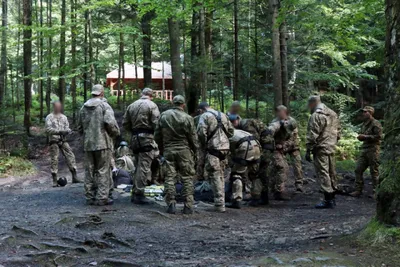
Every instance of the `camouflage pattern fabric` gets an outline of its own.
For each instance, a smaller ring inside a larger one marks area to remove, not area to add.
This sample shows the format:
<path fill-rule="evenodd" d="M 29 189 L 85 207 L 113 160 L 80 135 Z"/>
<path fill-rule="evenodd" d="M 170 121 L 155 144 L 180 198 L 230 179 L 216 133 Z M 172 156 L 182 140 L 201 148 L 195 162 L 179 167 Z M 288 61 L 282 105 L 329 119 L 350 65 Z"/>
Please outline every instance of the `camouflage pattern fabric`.
<path fill-rule="evenodd" d="M 214 196 L 214 203 L 216 207 L 225 207 L 224 170 L 227 164 L 225 157 L 228 155 L 230 147 L 229 140 L 234 134 L 234 128 L 225 114 L 219 113 L 221 117 L 221 127 L 218 126 L 218 122 L 216 118 L 218 115 L 218 111 L 211 109 L 207 109 L 209 110 L 201 115 L 197 129 L 198 136 L 201 150 L 206 151 L 205 162 L 206 179 L 208 178 L 213 188 Z"/>
<path fill-rule="evenodd" d="M 335 155 L 336 145 L 340 137 L 340 122 L 336 113 L 325 105 L 321 103 L 316 107 L 311 116 L 308 123 L 307 134 L 307 141 L 306 145 L 308 150 L 312 151 L 314 158 L 314 164 L 317 176 L 321 186 L 321 190 L 326 193 L 333 193 L 337 188 L 337 183 Z"/>
<path fill-rule="evenodd" d="M 185 204 L 188 208 L 192 208 L 194 199 L 193 196 L 194 191 L 193 184 L 193 176 L 195 175 L 194 162 L 194 156 L 197 152 L 198 148 L 198 141 L 193 118 L 184 112 L 182 108 L 176 107 L 162 113 L 158 124 L 155 131 L 155 140 L 163 153 L 165 160 L 164 166 L 165 174 L 165 191 L 166 195 L 165 199 L 167 204 L 175 203 L 176 189 L 175 185 L 178 176 L 183 185 L 182 195 L 185 200 Z"/>
<path fill-rule="evenodd" d="M 75 156 L 72 150 L 69 145 L 65 140 L 65 137 L 59 133 L 63 131 L 70 132 L 69 123 L 67 117 L 62 114 L 57 114 L 51 113 L 46 117 L 45 128 L 46 132 L 49 137 L 50 150 L 51 166 L 51 173 L 56 174 L 58 173 L 58 165 L 59 155 L 60 149 L 65 159 L 68 167 L 70 171 L 76 170 Z"/>
<path fill-rule="evenodd" d="M 356 176 L 355 186 L 357 191 L 362 191 L 364 186 L 364 181 L 363 174 L 368 167 L 370 168 L 370 173 L 374 189 L 378 186 L 379 182 L 379 176 L 380 154 L 380 147 L 382 136 L 382 125 L 377 119 L 373 119 L 363 123 L 361 129 L 360 134 L 365 135 L 365 139 L 361 147 L 361 152 L 359 158 L 358 158 L 355 172 Z"/>

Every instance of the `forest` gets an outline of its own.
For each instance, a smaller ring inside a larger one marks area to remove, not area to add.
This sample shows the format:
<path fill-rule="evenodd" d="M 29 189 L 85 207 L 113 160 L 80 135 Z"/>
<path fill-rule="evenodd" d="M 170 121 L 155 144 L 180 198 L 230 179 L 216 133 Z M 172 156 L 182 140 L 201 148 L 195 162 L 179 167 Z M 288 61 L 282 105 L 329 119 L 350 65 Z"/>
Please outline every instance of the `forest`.
<path fill-rule="evenodd" d="M 185 95 L 188 114 L 195 116 L 199 102 L 205 101 L 222 112 L 227 112 L 233 101 L 240 101 L 242 117 L 260 119 L 267 125 L 274 117 L 274 108 L 282 104 L 288 107 L 291 116 L 298 120 L 303 155 L 309 114 L 306 101 L 310 95 L 321 94 L 322 101 L 338 113 L 342 127 L 342 136 L 336 151 L 337 167 L 342 178 L 353 175 L 361 143 L 356 139 L 360 129 L 362 108 L 372 105 L 375 109 L 375 118 L 382 123 L 384 136 L 382 146 L 380 185 L 377 192 L 376 202 L 368 202 L 369 208 L 362 215 L 367 217 L 362 226 L 362 238 L 377 240 L 389 238 L 399 252 L 400 224 L 400 137 L 398 122 L 400 117 L 400 1 L 394 0 L 139 0 L 1 0 L 0 80 L 0 177 L 17 177 L 38 174 L 42 149 L 44 120 L 52 110 L 52 102 L 58 100 L 63 104 L 65 112 L 74 128 L 80 108 L 89 99 L 92 85 L 101 84 L 106 88 L 105 96 L 119 118 L 130 104 L 140 97 L 140 92 L 145 86 L 156 90 L 158 97 L 154 100 L 164 112 L 170 105 L 171 95 Z M 358 209 L 350 203 L 351 210 Z"/>

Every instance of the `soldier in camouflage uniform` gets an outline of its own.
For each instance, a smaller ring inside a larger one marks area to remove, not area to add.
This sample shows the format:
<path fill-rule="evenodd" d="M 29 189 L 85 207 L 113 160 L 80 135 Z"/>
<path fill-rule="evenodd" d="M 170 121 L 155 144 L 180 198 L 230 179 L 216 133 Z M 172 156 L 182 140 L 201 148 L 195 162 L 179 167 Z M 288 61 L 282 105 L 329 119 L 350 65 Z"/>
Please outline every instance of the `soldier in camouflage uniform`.
<path fill-rule="evenodd" d="M 230 141 L 231 159 L 233 164 L 230 176 L 230 181 L 232 185 L 232 203 L 229 207 L 239 209 L 241 208 L 241 202 L 243 198 L 243 180 L 247 172 L 248 176 L 253 185 L 252 188 L 256 186 L 259 182 L 258 173 L 261 154 L 261 147 L 259 142 L 255 136 L 243 130 L 235 129 L 234 132 L 234 136 L 229 139 Z M 237 127 L 239 123 L 239 116 L 231 114 L 229 118 L 233 125 Z"/>
<path fill-rule="evenodd" d="M 241 119 L 240 114 L 239 116 L 241 109 L 240 101 L 233 101 L 228 112 L 226 114 L 227 116 L 232 115 L 238 115 L 239 117 L 239 119 Z"/>
<path fill-rule="evenodd" d="M 178 175 L 183 185 L 182 195 L 185 200 L 183 214 L 192 214 L 193 212 L 194 193 L 193 180 L 195 174 L 194 163 L 195 165 L 194 155 L 196 155 L 198 148 L 198 140 L 193 118 L 184 112 L 185 100 L 183 96 L 178 95 L 173 98 L 173 103 L 175 107 L 162 113 L 158 124 L 155 131 L 155 139 L 165 159 L 164 166 L 166 171 L 165 176 L 165 199 L 168 206 L 167 213 L 176 214 L 176 181 Z"/>
<path fill-rule="evenodd" d="M 202 109 L 206 112 L 201 115 L 197 129 L 198 136 L 200 143 L 200 148 L 206 151 L 205 162 L 205 170 L 213 188 L 215 209 L 218 212 L 225 212 L 225 202 L 224 179 L 224 170 L 227 163 L 226 158 L 229 153 L 230 146 L 229 145 L 229 139 L 234 135 L 234 129 L 227 116 L 225 114 L 210 108 L 208 105 Z"/>
<path fill-rule="evenodd" d="M 358 137 L 358 140 L 363 142 L 361 148 L 361 152 L 357 162 L 357 166 L 355 172 L 356 176 L 355 185 L 355 191 L 349 194 L 354 197 L 358 197 L 362 195 L 364 184 L 363 174 L 368 167 L 370 168 L 370 172 L 372 180 L 374 191 L 379 184 L 379 168 L 380 146 L 381 141 L 382 137 L 382 126 L 380 122 L 373 117 L 374 113 L 374 108 L 370 106 L 366 106 L 363 110 L 363 115 L 364 121 L 361 127 L 361 131 Z"/>
<path fill-rule="evenodd" d="M 206 151 L 201 149 L 199 149 L 197 155 L 197 161 L 195 162 L 196 168 L 196 170 L 195 181 L 200 181 L 204 180 L 205 159 Z M 207 108 L 208 104 L 207 102 L 203 102 L 199 104 L 197 112 L 198 115 L 194 117 L 194 121 L 196 129 L 199 124 L 200 119 L 201 115 L 205 112 L 205 108 L 206 106 Z"/>
<path fill-rule="evenodd" d="M 307 133 L 307 147 L 306 160 L 310 162 L 312 161 L 311 154 L 313 154 L 315 170 L 321 186 L 321 189 L 324 193 L 324 200 L 314 207 L 318 209 L 334 208 L 335 204 L 335 192 L 337 189 L 336 162 L 335 157 L 335 152 L 337 143 L 340 138 L 340 122 L 337 114 L 322 103 L 319 96 L 311 96 L 308 101 L 311 114 L 308 124 Z"/>
<path fill-rule="evenodd" d="M 72 176 L 72 183 L 79 183 L 77 176 L 75 156 L 67 141 L 66 142 L 66 137 L 71 131 L 68 120 L 66 116 L 62 114 L 62 104 L 58 101 L 53 103 L 53 113 L 51 113 L 46 117 L 45 128 L 46 132 L 49 136 L 49 140 L 51 163 L 51 169 L 53 184 L 53 188 L 58 186 L 57 180 L 58 168 L 58 162 L 59 152 L 61 151 L 65 158 L 68 167 L 71 172 Z"/>
<path fill-rule="evenodd" d="M 152 101 L 153 95 L 153 91 L 149 87 L 142 90 L 142 97 L 133 103 L 128 107 L 124 116 L 123 124 L 124 130 L 131 134 L 131 142 L 132 150 L 135 155 L 135 165 L 136 169 L 134 177 L 134 184 L 135 188 L 132 197 L 132 202 L 136 204 L 147 204 L 148 202 L 144 195 L 145 188 L 152 179 L 152 175 L 151 166 L 153 161 L 157 157 L 159 153 L 157 145 L 154 140 L 154 131 L 160 117 L 160 113 L 157 105 Z"/>
<path fill-rule="evenodd" d="M 111 182 L 111 164 L 112 152 L 114 140 L 120 133 L 118 125 L 115 119 L 113 110 L 109 104 L 103 99 L 104 95 L 104 89 L 102 85 L 95 85 L 92 89 L 92 98 L 87 101 L 80 110 L 78 126 L 79 131 L 84 134 L 85 168 L 85 192 L 87 204 L 92 205 L 109 205 L 113 203 L 109 197 Z"/>
<path fill-rule="evenodd" d="M 288 121 L 289 125 L 295 126 L 291 133 L 290 138 L 291 149 L 287 153 L 293 161 L 293 167 L 295 179 L 295 187 L 298 192 L 303 192 L 303 183 L 304 177 L 302 167 L 302 162 L 300 150 L 300 145 L 298 133 L 297 121 L 292 117 L 288 115 L 288 109 L 283 105 L 281 105 L 276 108 L 276 117 L 272 122 L 282 121 L 280 120 Z"/>

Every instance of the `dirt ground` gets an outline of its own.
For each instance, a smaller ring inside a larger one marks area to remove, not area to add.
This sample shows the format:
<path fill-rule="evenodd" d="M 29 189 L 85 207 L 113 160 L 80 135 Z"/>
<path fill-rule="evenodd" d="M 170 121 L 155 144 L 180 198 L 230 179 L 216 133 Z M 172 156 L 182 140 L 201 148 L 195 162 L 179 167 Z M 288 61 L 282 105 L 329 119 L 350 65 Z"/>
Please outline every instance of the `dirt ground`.
<path fill-rule="evenodd" d="M 293 194 L 292 200 L 287 202 L 272 201 L 268 207 L 253 208 L 245 207 L 240 210 L 228 210 L 223 214 L 212 212 L 212 205 L 205 203 L 197 203 L 194 216 L 179 215 L 166 215 L 164 203 L 155 201 L 153 205 L 139 206 L 131 204 L 128 193 L 114 192 L 115 205 L 107 207 L 86 206 L 82 184 L 68 185 L 63 188 L 51 188 L 48 153 L 42 140 L 32 142 L 32 153 L 33 161 L 38 168 L 38 174 L 32 177 L 13 177 L 0 180 L 0 265 L 5 266 L 266 266 L 400 266 L 387 257 L 371 254 L 353 244 L 352 239 L 368 222 L 374 214 L 375 201 L 367 196 L 357 199 L 346 196 L 338 196 L 336 210 L 317 210 L 313 208 L 320 198 L 311 165 L 305 162 L 304 169 L 310 181 L 306 187 L 306 194 Z M 83 178 L 83 157 L 78 136 L 71 136 L 71 145 L 76 152 L 79 174 Z M 71 180 L 65 164 L 61 159 L 60 168 L 61 175 L 65 175 Z M 292 173 L 288 182 L 289 191 L 294 192 Z"/>

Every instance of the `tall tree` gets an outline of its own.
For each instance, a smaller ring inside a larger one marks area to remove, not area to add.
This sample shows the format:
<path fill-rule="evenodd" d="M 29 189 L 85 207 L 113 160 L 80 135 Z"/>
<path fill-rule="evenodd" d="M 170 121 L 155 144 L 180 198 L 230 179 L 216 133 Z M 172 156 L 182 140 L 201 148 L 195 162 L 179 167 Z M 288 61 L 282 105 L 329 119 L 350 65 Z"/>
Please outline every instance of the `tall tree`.
<path fill-rule="evenodd" d="M 76 101 L 77 93 L 77 79 L 75 74 L 77 65 L 76 61 L 77 39 L 77 27 L 76 22 L 77 24 L 77 20 L 76 7 L 77 9 L 76 1 L 78 0 L 70 0 L 71 20 L 71 67 L 74 74 L 73 75 L 71 80 L 71 84 L 70 88 L 72 97 L 73 121 L 74 124 L 76 120 L 76 111 L 77 105 Z"/>
<path fill-rule="evenodd" d="M 287 27 L 285 22 L 282 22 L 279 29 L 280 41 L 281 66 L 282 88 L 282 104 L 286 106 L 287 107 L 289 107 L 289 93 L 288 82 L 289 84 L 288 75 L 287 54 Z"/>
<path fill-rule="evenodd" d="M 2 106 L 5 96 L 6 92 L 7 78 L 7 33 L 8 29 L 7 24 L 8 20 L 7 15 L 8 17 L 8 12 L 7 0 L 2 0 L 2 25 L 1 52 L 1 56 L 0 77 L 0 106 Z"/>
<path fill-rule="evenodd" d="M 386 73 L 387 79 L 385 121 L 385 139 L 381 169 L 383 170 L 380 179 L 382 181 L 378 189 L 377 202 L 377 217 L 382 223 L 393 225 L 400 226 L 400 167 L 399 163 L 400 159 L 400 152 L 398 148 L 400 145 L 400 140 L 398 137 L 400 133 L 398 122 L 400 118 L 400 91 L 399 93 L 400 82 L 400 1 L 394 0 L 386 0 L 386 17 L 387 21 L 386 38 Z"/>
<path fill-rule="evenodd" d="M 144 82 L 144 86 L 147 87 L 151 86 L 152 78 L 152 71 L 151 67 L 152 59 L 151 38 L 151 21 L 154 15 L 154 11 L 150 11 L 143 15 L 141 22 L 141 26 L 143 35 L 142 41 L 143 59 L 143 70 Z"/>
<path fill-rule="evenodd" d="M 173 17 L 168 19 L 169 36 L 170 42 L 170 57 L 172 72 L 172 84 L 175 95 L 185 95 L 182 76 L 182 71 L 180 57 L 180 33 L 179 22 Z"/>
<path fill-rule="evenodd" d="M 65 72 L 66 42 L 66 31 L 65 27 L 66 21 L 66 0 L 61 0 L 61 23 L 60 44 L 60 54 L 59 75 L 59 82 L 58 86 L 59 86 L 58 90 L 59 98 L 62 104 L 64 104 L 65 100 L 66 86 L 65 76 Z"/>
<path fill-rule="evenodd" d="M 239 99 L 239 74 L 240 70 L 239 59 L 239 32 L 238 11 L 238 0 L 234 0 L 234 16 L 233 14 L 234 20 L 234 72 L 233 97 L 234 101 Z"/>
<path fill-rule="evenodd" d="M 40 29 L 38 39 L 38 60 L 39 68 L 38 72 L 39 78 L 39 84 L 40 104 L 40 121 L 42 122 L 44 115 L 44 89 L 43 84 L 42 73 L 43 65 L 42 67 L 43 61 L 43 48 L 44 44 L 43 39 L 43 31 L 42 33 L 43 25 L 43 0 L 39 0 L 39 23 Z"/>
<path fill-rule="evenodd" d="M 199 76 L 198 68 L 194 65 L 198 61 L 199 51 L 199 12 L 195 9 L 193 9 L 192 14 L 192 22 L 190 32 L 191 41 L 190 42 L 190 75 L 191 77 L 189 85 L 187 101 L 188 103 L 188 113 L 190 114 L 194 113 L 196 108 L 199 97 L 198 83 L 199 81 L 198 74 Z"/>
<path fill-rule="evenodd" d="M 24 82 L 25 104 L 24 121 L 24 125 L 29 136 L 29 129 L 31 125 L 31 119 L 30 110 L 32 102 L 31 90 L 32 78 L 31 76 L 32 72 L 32 4 L 31 0 L 23 0 L 23 23 L 24 27 L 23 34 L 24 40 L 23 40 L 24 76 Z"/>
<path fill-rule="evenodd" d="M 52 72 L 52 43 L 53 39 L 51 34 L 49 34 L 47 48 L 47 77 L 46 98 L 46 104 L 47 114 L 51 113 L 50 112 L 51 90 L 52 92 L 52 78 L 51 80 Z M 47 7 L 47 27 L 51 29 L 52 27 L 52 0 L 48 0 Z"/>
<path fill-rule="evenodd" d="M 273 63 L 273 83 L 275 95 L 275 100 L 274 102 L 275 106 L 281 105 L 283 103 L 282 94 L 282 80 L 281 59 L 280 36 L 278 17 L 279 15 L 279 0 L 269 0 L 269 4 L 271 12 L 272 24 L 272 41 Z"/>
<path fill-rule="evenodd" d="M 201 64 L 202 65 L 198 66 L 201 70 L 200 75 L 200 80 L 199 82 L 201 86 L 201 100 L 206 102 L 207 98 L 207 69 L 204 63 L 206 62 L 206 55 L 205 32 L 205 10 L 204 6 L 201 6 L 199 14 L 199 52 L 200 56 Z"/>

